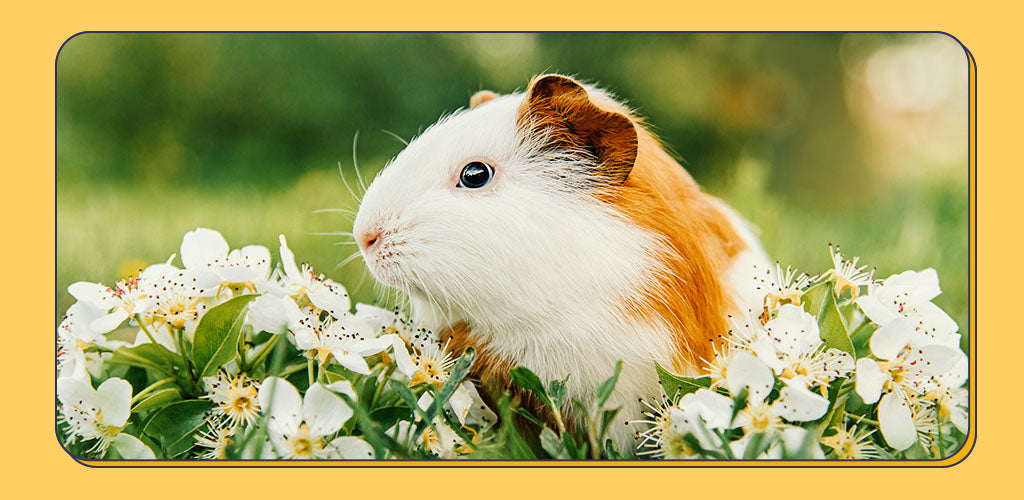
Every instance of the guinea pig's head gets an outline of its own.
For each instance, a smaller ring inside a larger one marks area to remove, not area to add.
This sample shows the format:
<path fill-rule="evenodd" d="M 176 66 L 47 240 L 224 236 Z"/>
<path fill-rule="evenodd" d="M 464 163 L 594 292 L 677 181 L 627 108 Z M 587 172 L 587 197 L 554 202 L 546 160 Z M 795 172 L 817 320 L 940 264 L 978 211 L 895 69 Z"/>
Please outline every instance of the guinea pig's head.
<path fill-rule="evenodd" d="M 432 125 L 383 168 L 365 192 L 352 231 L 369 270 L 382 284 L 404 290 L 450 321 L 483 322 L 494 319 L 565 310 L 571 301 L 617 301 L 649 263 L 642 250 L 650 246 L 649 236 L 623 218 L 604 199 L 607 192 L 626 182 L 637 157 L 639 128 L 625 109 L 603 92 L 557 74 L 534 78 L 526 92 L 501 95 L 486 91 L 473 95 L 470 108 L 455 112 Z"/>

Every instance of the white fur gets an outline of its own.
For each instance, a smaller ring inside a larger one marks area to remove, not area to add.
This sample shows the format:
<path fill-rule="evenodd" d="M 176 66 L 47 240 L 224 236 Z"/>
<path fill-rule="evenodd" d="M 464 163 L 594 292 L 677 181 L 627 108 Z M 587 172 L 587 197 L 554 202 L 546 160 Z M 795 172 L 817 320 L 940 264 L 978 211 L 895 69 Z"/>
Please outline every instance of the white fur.
<path fill-rule="evenodd" d="M 610 404 L 624 407 L 611 432 L 621 447 L 630 446 L 634 431 L 621 422 L 638 414 L 637 397 L 655 396 L 659 390 L 652 360 L 669 363 L 670 337 L 664 326 L 641 324 L 621 312 L 621 303 L 659 272 L 656 238 L 590 198 L 586 190 L 565 188 L 584 179 L 558 180 L 556 173 L 575 171 L 566 165 L 574 159 L 542 152 L 538 142 L 522 135 L 516 124 L 517 111 L 525 96 L 513 93 L 443 119 L 424 132 L 382 170 L 366 192 L 354 224 L 354 235 L 380 230 L 382 236 L 375 247 L 363 254 L 372 273 L 384 284 L 409 292 L 416 317 L 435 330 L 463 321 L 498 354 L 530 368 L 544 380 L 561 379 L 568 375 L 568 398 L 591 398 L 597 385 L 612 374 L 615 361 L 623 359 L 623 372 Z M 456 187 L 462 166 L 471 161 L 484 161 L 495 167 L 496 175 L 489 185 L 477 190 Z"/>

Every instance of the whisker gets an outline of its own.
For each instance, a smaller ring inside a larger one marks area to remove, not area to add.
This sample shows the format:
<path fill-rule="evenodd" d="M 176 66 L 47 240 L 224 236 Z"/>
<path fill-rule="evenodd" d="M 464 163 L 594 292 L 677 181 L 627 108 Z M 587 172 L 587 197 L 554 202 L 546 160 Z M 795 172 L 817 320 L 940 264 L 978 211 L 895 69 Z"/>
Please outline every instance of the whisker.
<path fill-rule="evenodd" d="M 352 199 L 356 200 L 357 204 L 361 203 L 361 199 L 350 186 L 343 172 L 342 166 L 340 161 L 338 161 L 338 167 L 339 175 L 346 189 L 352 198 Z"/>
<path fill-rule="evenodd" d="M 342 242 L 337 242 L 332 245 L 338 246 L 345 245 L 352 245 L 358 243 L 354 241 L 340 241 Z"/>
<path fill-rule="evenodd" d="M 306 235 L 325 236 L 345 236 L 354 237 L 353 233 L 349 232 L 307 232 Z"/>
<path fill-rule="evenodd" d="M 358 164 L 357 159 L 357 148 L 359 133 L 358 129 L 354 134 L 352 150 L 352 155 L 353 163 L 359 185 L 361 188 L 364 194 L 367 188 L 364 182 L 361 175 Z"/>
<path fill-rule="evenodd" d="M 348 215 L 356 215 L 355 211 L 349 209 L 337 208 L 327 208 L 314 210 L 310 213 L 316 214 L 327 213 L 340 213 Z"/>
<path fill-rule="evenodd" d="M 398 135 L 388 130 L 384 129 L 380 130 L 386 134 L 387 134 L 401 142 L 403 145 L 408 146 L 409 142 L 404 139 Z"/>
<path fill-rule="evenodd" d="M 359 251 L 355 251 L 333 268 L 335 271 L 343 267 L 354 260 L 356 258 L 361 256 L 361 253 Z"/>

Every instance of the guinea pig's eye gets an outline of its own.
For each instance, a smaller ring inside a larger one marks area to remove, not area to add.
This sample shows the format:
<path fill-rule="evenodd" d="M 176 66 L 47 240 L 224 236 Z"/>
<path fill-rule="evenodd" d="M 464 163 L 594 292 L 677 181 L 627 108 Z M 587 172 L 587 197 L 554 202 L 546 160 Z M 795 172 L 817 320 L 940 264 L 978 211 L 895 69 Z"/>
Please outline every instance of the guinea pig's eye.
<path fill-rule="evenodd" d="M 488 184 L 493 177 L 494 171 L 490 165 L 479 161 L 473 161 L 464 166 L 460 174 L 458 187 L 474 189 L 480 188 Z"/>

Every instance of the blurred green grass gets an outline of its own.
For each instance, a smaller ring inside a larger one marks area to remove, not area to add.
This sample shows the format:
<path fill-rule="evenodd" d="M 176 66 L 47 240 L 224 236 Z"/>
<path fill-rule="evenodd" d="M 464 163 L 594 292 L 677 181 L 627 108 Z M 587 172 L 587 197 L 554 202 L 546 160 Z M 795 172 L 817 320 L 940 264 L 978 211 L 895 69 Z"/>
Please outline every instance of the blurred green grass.
<path fill-rule="evenodd" d="M 315 233 L 350 232 L 350 217 L 338 212 L 313 213 L 325 209 L 353 209 L 357 206 L 335 170 L 311 170 L 293 183 L 276 190 L 183 187 L 125 189 L 112 184 L 62 184 L 58 186 L 57 311 L 58 317 L 74 301 L 65 290 L 71 282 L 82 280 L 112 283 L 138 266 L 163 261 L 178 250 L 183 233 L 200 226 L 220 230 L 234 249 L 247 244 L 261 244 L 269 247 L 277 261 L 278 234 L 285 234 L 297 258 L 347 286 L 356 301 L 373 302 L 384 300 L 358 257 L 340 269 L 337 265 L 356 250 L 345 235 L 320 235 Z M 712 182 L 707 191 L 724 198 L 757 227 L 766 250 L 773 258 L 814 274 L 830 267 L 827 243 L 839 243 L 847 255 L 860 255 L 862 264 L 877 267 L 877 278 L 908 269 L 937 268 L 944 293 L 935 301 L 959 323 L 966 340 L 968 305 L 968 204 L 964 179 L 953 175 L 935 175 L 923 181 L 897 186 L 861 203 L 839 202 L 829 205 L 808 205 L 765 190 L 772 169 L 768 166 L 749 159 L 741 161 L 730 178 Z M 358 183 L 353 175 L 350 184 Z"/>

